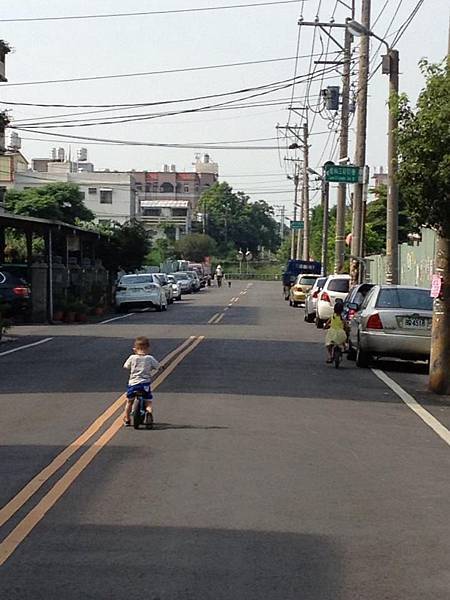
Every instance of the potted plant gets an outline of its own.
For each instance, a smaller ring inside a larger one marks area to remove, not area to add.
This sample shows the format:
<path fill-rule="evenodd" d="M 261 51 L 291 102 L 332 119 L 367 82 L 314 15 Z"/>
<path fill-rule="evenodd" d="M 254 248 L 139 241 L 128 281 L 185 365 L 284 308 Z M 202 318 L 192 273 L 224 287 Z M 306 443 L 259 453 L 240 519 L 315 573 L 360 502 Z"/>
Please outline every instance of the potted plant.
<path fill-rule="evenodd" d="M 64 307 L 63 303 L 55 303 L 54 307 L 53 308 L 53 321 L 62 321 L 64 316 Z"/>
<path fill-rule="evenodd" d="M 75 321 L 78 322 L 83 323 L 87 322 L 87 313 L 88 309 L 87 305 L 80 301 L 74 306 L 75 312 Z"/>
<path fill-rule="evenodd" d="M 72 323 L 75 321 L 76 309 L 76 303 L 74 302 L 68 302 L 66 306 L 64 311 L 64 315 L 63 319 L 65 323 Z"/>

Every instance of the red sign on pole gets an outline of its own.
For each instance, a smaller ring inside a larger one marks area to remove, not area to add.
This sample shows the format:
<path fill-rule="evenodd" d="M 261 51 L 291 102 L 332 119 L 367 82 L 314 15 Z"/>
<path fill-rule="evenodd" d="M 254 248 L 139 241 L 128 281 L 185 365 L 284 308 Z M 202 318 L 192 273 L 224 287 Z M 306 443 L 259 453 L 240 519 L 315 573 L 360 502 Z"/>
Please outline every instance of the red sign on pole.
<path fill-rule="evenodd" d="M 431 288 L 430 295 L 433 298 L 437 298 L 440 296 L 442 285 L 442 277 L 438 274 L 434 274 L 432 278 Z"/>

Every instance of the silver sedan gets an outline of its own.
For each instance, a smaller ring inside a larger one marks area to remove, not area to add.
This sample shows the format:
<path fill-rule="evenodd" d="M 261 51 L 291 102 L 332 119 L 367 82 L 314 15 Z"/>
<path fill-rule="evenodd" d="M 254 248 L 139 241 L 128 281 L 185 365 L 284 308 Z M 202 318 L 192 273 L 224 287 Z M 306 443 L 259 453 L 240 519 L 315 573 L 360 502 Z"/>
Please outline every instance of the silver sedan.
<path fill-rule="evenodd" d="M 433 302 L 429 289 L 403 286 L 376 285 L 367 295 L 360 309 L 350 322 L 350 350 L 349 357 L 356 358 L 357 366 L 362 367 L 367 367 L 371 358 L 375 356 L 393 357 L 408 360 L 428 360 L 430 353 Z"/>

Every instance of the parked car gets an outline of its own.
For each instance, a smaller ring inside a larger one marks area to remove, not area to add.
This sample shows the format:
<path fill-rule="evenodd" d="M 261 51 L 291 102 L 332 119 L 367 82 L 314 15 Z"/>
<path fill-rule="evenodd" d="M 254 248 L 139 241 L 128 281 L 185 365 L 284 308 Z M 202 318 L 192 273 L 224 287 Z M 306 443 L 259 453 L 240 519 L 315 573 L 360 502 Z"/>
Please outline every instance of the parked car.
<path fill-rule="evenodd" d="M 201 284 L 200 280 L 196 271 L 192 271 L 188 270 L 190 271 L 186 271 L 187 276 L 192 279 L 192 288 L 194 292 L 198 292 L 201 288 Z"/>
<path fill-rule="evenodd" d="M 342 274 L 338 275 L 329 275 L 323 287 L 318 296 L 316 311 L 316 317 L 315 321 L 318 328 L 322 328 L 324 324 L 332 315 L 335 302 L 338 299 L 344 300 L 349 291 L 350 283 L 350 275 L 346 274 Z"/>
<path fill-rule="evenodd" d="M 283 296 L 285 300 L 290 300 L 290 289 L 294 283 L 298 275 L 303 274 L 315 274 L 319 275 L 321 271 L 321 263 L 316 261 L 299 260 L 295 259 L 289 259 L 285 269 L 282 274 Z"/>
<path fill-rule="evenodd" d="M 162 311 L 167 309 L 167 300 L 165 292 L 159 283 L 155 275 L 151 273 L 128 275 L 122 276 L 118 282 L 115 293 L 115 304 L 117 312 L 122 312 L 132 305 L 148 306 L 152 306 L 158 311 Z"/>
<path fill-rule="evenodd" d="M 28 315 L 31 311 L 31 291 L 26 281 L 17 275 L 13 274 L 2 268 L 0 271 L 0 302 L 3 306 L 2 310 L 3 316 L 10 317 L 8 316 Z"/>
<path fill-rule="evenodd" d="M 167 278 L 169 282 L 172 286 L 174 300 L 181 300 L 182 293 L 182 289 L 181 284 L 180 282 L 176 280 L 173 274 L 168 274 Z"/>
<path fill-rule="evenodd" d="M 327 277 L 318 277 L 315 281 L 312 287 L 307 295 L 305 299 L 305 308 L 304 319 L 306 322 L 313 323 L 316 317 L 316 312 L 317 300 L 319 293 L 327 279 Z"/>
<path fill-rule="evenodd" d="M 154 275 L 163 289 L 166 295 L 167 303 L 172 305 L 174 301 L 174 297 L 172 285 L 169 281 L 168 277 L 166 273 L 155 273 Z"/>
<path fill-rule="evenodd" d="M 363 283 L 353 287 L 348 294 L 344 300 L 344 310 L 342 315 L 345 320 L 349 322 L 360 308 L 365 298 L 369 292 L 374 286 L 374 284 L 368 283 Z"/>
<path fill-rule="evenodd" d="M 307 275 L 302 274 L 297 276 L 293 286 L 290 288 L 289 305 L 296 307 L 300 304 L 304 304 L 307 295 L 315 282 L 319 277 L 319 275 L 313 275 L 315 274 Z"/>
<path fill-rule="evenodd" d="M 428 289 L 405 286 L 377 285 L 372 288 L 351 321 L 350 338 L 353 356 L 358 367 L 367 367 L 372 357 L 377 356 L 394 357 L 409 360 L 428 360 L 430 353 L 433 300 Z M 356 309 L 356 304 L 349 307 Z"/>
<path fill-rule="evenodd" d="M 174 278 L 180 285 L 182 294 L 190 294 L 194 291 L 193 288 L 193 280 L 188 276 L 186 272 L 176 272 L 172 274 Z"/>

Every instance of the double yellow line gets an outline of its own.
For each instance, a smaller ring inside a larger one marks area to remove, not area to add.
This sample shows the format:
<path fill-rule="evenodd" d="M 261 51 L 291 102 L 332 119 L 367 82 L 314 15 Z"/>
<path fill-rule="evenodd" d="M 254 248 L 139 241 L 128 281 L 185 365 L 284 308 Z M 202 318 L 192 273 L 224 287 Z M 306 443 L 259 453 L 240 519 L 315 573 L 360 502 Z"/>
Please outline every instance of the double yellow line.
<path fill-rule="evenodd" d="M 18 524 L 0 544 L 0 566 L 4 564 L 20 544 L 66 491 L 106 444 L 111 440 L 123 425 L 121 413 L 98 439 L 93 442 L 89 447 Z M 51 463 L 41 471 L 14 497 L 0 510 L 0 528 L 4 525 L 69 459 L 73 455 L 95 435 L 105 423 L 109 419 L 122 409 L 126 395 L 122 395 L 87 428 L 82 434 L 53 459 Z M 205 336 L 191 336 L 164 358 L 161 364 L 163 371 L 155 380 L 152 387 L 156 389 L 174 370 L 203 340 Z"/>

